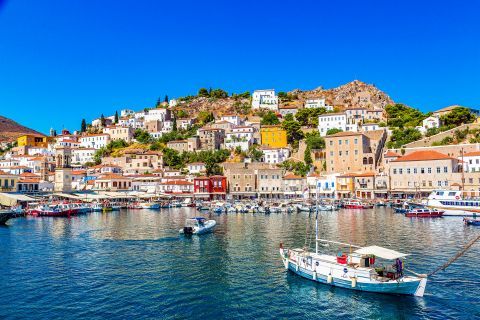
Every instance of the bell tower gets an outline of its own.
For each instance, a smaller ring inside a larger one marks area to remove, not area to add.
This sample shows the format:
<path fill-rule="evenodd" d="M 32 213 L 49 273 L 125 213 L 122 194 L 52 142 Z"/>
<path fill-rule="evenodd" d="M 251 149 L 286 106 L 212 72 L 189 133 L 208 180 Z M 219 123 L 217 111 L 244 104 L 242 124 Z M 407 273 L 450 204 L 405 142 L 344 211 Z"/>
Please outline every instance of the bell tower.
<path fill-rule="evenodd" d="M 54 192 L 71 192 L 72 190 L 71 181 L 72 183 L 72 172 L 71 161 L 72 155 L 70 147 L 62 147 L 64 146 L 56 148 L 55 153 L 55 160 L 56 164 L 55 173 L 55 183 Z"/>

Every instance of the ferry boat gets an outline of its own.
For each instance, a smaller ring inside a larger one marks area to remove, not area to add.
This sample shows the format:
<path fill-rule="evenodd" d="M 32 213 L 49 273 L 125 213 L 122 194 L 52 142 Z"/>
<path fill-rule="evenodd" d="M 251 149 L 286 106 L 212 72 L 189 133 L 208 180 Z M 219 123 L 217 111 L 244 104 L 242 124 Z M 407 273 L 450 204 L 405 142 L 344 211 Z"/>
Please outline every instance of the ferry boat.
<path fill-rule="evenodd" d="M 458 190 L 434 190 L 423 203 L 427 206 L 431 208 L 437 208 L 445 210 L 444 215 L 447 216 L 471 216 L 480 215 L 480 199 L 467 199 L 463 197 L 462 191 Z"/>
<path fill-rule="evenodd" d="M 404 216 L 408 217 L 429 218 L 442 217 L 444 213 L 444 211 L 439 210 L 435 209 L 421 208 L 413 208 L 415 209 L 407 210 Z"/>
<path fill-rule="evenodd" d="M 356 200 L 351 200 L 346 202 L 345 201 L 344 207 L 348 209 L 372 209 L 374 205 L 370 204 L 364 203 L 360 201 Z"/>

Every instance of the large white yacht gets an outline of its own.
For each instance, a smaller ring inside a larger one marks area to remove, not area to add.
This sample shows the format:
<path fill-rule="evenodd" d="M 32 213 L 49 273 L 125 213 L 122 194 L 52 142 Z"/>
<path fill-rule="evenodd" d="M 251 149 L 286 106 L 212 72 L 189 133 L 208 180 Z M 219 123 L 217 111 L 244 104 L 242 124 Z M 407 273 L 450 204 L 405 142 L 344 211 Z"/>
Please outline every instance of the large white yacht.
<path fill-rule="evenodd" d="M 426 206 L 434 208 L 440 208 L 445 210 L 444 216 L 471 216 L 480 215 L 480 198 L 464 198 L 462 190 L 434 190 L 424 202 L 423 202 Z"/>

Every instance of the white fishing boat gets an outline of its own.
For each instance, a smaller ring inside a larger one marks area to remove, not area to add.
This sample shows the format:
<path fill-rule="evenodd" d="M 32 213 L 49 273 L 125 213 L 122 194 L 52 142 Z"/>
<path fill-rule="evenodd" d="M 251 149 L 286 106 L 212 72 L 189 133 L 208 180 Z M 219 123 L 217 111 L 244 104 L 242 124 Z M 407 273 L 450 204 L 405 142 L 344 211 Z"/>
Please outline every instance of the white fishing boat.
<path fill-rule="evenodd" d="M 211 232 L 213 231 L 216 225 L 216 221 L 214 220 L 206 220 L 205 218 L 201 217 L 195 217 L 197 218 L 192 218 L 186 219 L 185 225 L 179 232 L 183 234 L 194 234 L 199 235 Z"/>
<path fill-rule="evenodd" d="M 458 190 L 433 190 L 427 199 L 423 201 L 423 204 L 431 208 L 436 208 L 445 210 L 443 216 L 471 216 L 480 215 L 480 199 L 476 198 L 467 199 L 463 197 L 462 191 Z"/>
<path fill-rule="evenodd" d="M 393 250 L 376 246 L 362 247 L 340 242 L 318 239 L 318 201 L 317 203 L 315 225 L 315 251 L 311 252 L 306 249 L 285 249 L 281 243 L 279 251 L 285 269 L 290 271 L 304 278 L 333 286 L 355 290 L 381 293 L 423 296 L 427 282 L 427 275 L 420 275 L 408 276 L 404 274 L 403 260 L 408 254 L 401 253 Z M 343 253 L 336 256 L 323 253 L 319 253 L 319 243 L 350 248 L 348 253 Z"/>

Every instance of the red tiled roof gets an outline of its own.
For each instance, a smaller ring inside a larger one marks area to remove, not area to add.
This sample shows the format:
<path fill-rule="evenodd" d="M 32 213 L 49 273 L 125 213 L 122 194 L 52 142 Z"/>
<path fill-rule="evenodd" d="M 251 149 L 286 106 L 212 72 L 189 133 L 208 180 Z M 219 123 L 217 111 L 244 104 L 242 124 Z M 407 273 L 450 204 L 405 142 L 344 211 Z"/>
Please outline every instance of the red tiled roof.
<path fill-rule="evenodd" d="M 480 156 L 480 151 L 472 151 L 474 152 L 465 153 L 463 156 Z"/>
<path fill-rule="evenodd" d="M 396 158 L 400 157 L 400 155 L 396 153 L 391 151 L 387 151 L 387 153 L 385 153 L 384 157 L 398 157 Z"/>
<path fill-rule="evenodd" d="M 193 183 L 183 180 L 171 180 L 173 181 L 167 181 L 160 184 L 164 185 L 193 185 Z"/>
<path fill-rule="evenodd" d="M 397 159 L 392 161 L 393 162 L 419 161 L 445 160 L 446 159 L 456 159 L 454 158 L 436 151 L 428 150 L 426 151 L 416 151 L 407 155 L 401 157 Z"/>
<path fill-rule="evenodd" d="M 291 174 L 287 174 L 289 175 L 285 175 L 283 178 L 284 180 L 293 179 L 303 179 L 305 178 L 297 175 Z"/>
<path fill-rule="evenodd" d="M 110 180 L 115 179 L 130 180 L 130 178 L 128 177 L 116 174 L 103 174 L 105 175 L 101 175 L 97 180 Z"/>

